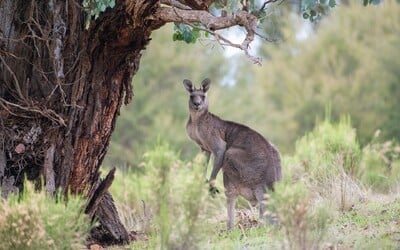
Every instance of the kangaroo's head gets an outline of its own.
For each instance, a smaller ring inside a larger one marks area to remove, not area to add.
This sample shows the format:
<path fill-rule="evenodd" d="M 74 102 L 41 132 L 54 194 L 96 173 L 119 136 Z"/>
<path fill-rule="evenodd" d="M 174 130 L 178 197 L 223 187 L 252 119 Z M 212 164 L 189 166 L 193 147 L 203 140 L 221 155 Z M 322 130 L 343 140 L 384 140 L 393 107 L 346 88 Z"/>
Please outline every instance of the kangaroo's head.
<path fill-rule="evenodd" d="M 193 85 L 191 81 L 186 79 L 183 82 L 183 84 L 186 89 L 189 93 L 190 94 L 189 103 L 189 110 L 192 112 L 200 112 L 207 111 L 208 109 L 208 103 L 206 93 L 208 91 L 211 81 L 207 78 L 202 81 L 200 89 L 196 89 Z"/>

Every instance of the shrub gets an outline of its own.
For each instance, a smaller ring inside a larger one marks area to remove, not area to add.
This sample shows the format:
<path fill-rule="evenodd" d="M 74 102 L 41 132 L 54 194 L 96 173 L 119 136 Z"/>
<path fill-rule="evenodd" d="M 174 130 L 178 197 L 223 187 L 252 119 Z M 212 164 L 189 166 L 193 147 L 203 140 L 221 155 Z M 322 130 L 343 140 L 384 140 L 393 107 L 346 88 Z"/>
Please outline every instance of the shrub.
<path fill-rule="evenodd" d="M 205 179 L 203 175 L 204 163 L 203 157 L 196 158 L 194 162 L 185 164 L 179 160 L 178 154 L 173 151 L 167 143 L 160 143 L 152 150 L 148 151 L 145 155 L 144 167 L 149 171 L 153 201 L 155 212 L 154 218 L 158 229 L 158 236 L 161 249 L 191 249 L 197 247 L 203 236 L 202 231 L 206 225 L 205 220 L 209 217 L 205 212 L 208 205 L 207 199 L 209 199 Z"/>
<path fill-rule="evenodd" d="M 84 200 L 79 197 L 69 197 L 68 202 L 64 202 L 63 198 L 54 199 L 47 196 L 45 191 L 39 192 L 34 192 L 32 185 L 25 183 L 26 188 L 21 196 L 11 195 L 7 200 L 3 200 L 0 204 L 0 249 L 74 249 L 83 248 L 90 229 L 90 221 L 82 211 Z"/>
<path fill-rule="evenodd" d="M 164 249 L 190 249 L 197 248 L 204 238 L 205 229 L 208 225 L 207 220 L 212 217 L 209 211 L 218 211 L 210 201 L 204 175 L 204 157 L 200 156 L 193 161 L 188 163 L 182 162 L 179 158 L 179 154 L 174 151 L 167 143 L 159 141 L 155 147 L 145 153 L 143 161 L 141 165 L 141 173 L 128 172 L 123 179 L 117 177 L 111 189 L 119 207 L 123 204 L 132 204 L 127 207 L 133 207 L 132 211 L 126 211 L 122 212 L 124 218 L 141 218 L 143 220 L 137 219 L 131 222 L 145 224 L 148 226 L 132 225 L 139 230 L 147 230 L 143 232 L 150 235 L 150 240 L 147 246 Z M 124 188 L 122 183 L 127 182 L 132 183 L 129 189 Z M 135 242 L 132 247 L 137 247 Z M 118 194 L 119 191 L 123 192 Z"/>
<path fill-rule="evenodd" d="M 351 126 L 349 118 L 342 118 L 338 124 L 332 124 L 327 118 L 311 132 L 296 142 L 296 154 L 303 164 L 306 171 L 316 178 L 321 179 L 328 178 L 339 173 L 341 168 L 348 174 L 355 175 L 357 171 L 357 167 L 361 157 L 361 150 L 356 138 L 355 130 Z M 341 162 L 340 166 L 336 165 Z"/>
<path fill-rule="evenodd" d="M 295 155 L 292 160 L 292 164 L 303 166 L 303 174 L 313 191 L 325 199 L 335 204 L 339 205 L 338 209 L 345 210 L 350 209 L 352 205 L 364 196 L 364 191 L 356 179 L 359 169 L 362 152 L 356 138 L 355 130 L 351 127 L 349 118 L 342 118 L 339 124 L 332 124 L 327 118 L 311 132 L 297 141 Z"/>
<path fill-rule="evenodd" d="M 360 166 L 360 170 L 358 175 L 363 184 L 371 188 L 375 191 L 386 192 L 400 184 L 400 147 L 396 145 L 393 141 L 387 141 L 383 143 L 373 141 L 363 149 L 363 157 Z M 375 137 L 375 138 L 379 136 L 379 131 Z"/>
<path fill-rule="evenodd" d="M 281 182 L 276 185 L 275 192 L 271 194 L 269 201 L 272 212 L 278 216 L 280 223 L 284 230 L 286 238 L 286 243 L 283 244 L 283 248 L 296 249 L 317 249 L 321 248 L 321 244 L 330 222 L 331 215 L 326 206 L 318 205 L 313 204 L 312 196 L 310 190 L 301 182 L 294 183 L 286 182 Z"/>

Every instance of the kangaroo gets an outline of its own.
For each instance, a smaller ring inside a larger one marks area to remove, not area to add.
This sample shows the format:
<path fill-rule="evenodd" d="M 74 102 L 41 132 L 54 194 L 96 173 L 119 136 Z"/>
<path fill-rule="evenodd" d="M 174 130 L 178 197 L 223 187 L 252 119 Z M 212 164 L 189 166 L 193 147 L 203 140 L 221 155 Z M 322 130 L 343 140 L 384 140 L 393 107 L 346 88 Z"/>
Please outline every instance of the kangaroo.
<path fill-rule="evenodd" d="M 263 218 L 265 208 L 264 204 L 266 189 L 273 190 L 273 184 L 277 181 L 281 180 L 281 164 L 280 155 L 277 149 L 258 133 L 247 126 L 233 122 L 223 120 L 208 111 L 208 102 L 206 94 L 210 87 L 211 80 L 207 78 L 203 80 L 199 89 L 195 88 L 190 80 L 184 79 L 183 84 L 190 95 L 189 102 L 189 118 L 186 125 L 186 131 L 190 139 L 197 143 L 201 150 L 207 156 L 207 166 L 211 155 L 213 156 L 213 168 L 209 179 L 210 193 L 220 192 L 215 188 L 215 180 L 220 169 L 222 169 L 223 175 L 223 181 L 227 203 L 227 215 L 228 213 L 227 226 L 228 230 L 232 229 L 234 225 L 235 207 L 238 196 L 240 195 L 250 202 L 254 207 L 258 202 L 260 219 Z"/>

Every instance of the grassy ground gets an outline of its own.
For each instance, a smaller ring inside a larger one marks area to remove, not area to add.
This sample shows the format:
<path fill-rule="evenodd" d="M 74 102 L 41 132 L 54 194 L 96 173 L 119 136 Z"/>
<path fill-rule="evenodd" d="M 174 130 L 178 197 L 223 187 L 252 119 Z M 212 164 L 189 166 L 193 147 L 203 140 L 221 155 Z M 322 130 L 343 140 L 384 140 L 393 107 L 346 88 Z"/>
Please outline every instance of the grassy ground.
<path fill-rule="evenodd" d="M 289 238 L 285 227 L 281 225 L 257 225 L 257 212 L 254 208 L 248 207 L 243 201 L 236 214 L 236 228 L 228 233 L 225 229 L 225 221 L 226 217 L 222 194 L 214 200 L 219 204 L 214 206 L 215 211 L 211 213 L 214 217 L 207 220 L 196 222 L 202 230 L 202 235 L 192 247 L 196 249 L 300 249 L 305 245 L 309 249 L 400 249 L 400 194 L 368 194 L 366 199 L 354 205 L 347 211 L 340 212 L 334 211 L 321 241 L 302 244 L 297 240 L 291 247 L 288 242 Z M 119 209 L 124 216 L 126 225 L 130 225 L 131 230 L 136 230 L 139 240 L 130 244 L 130 249 L 161 249 L 158 231 L 149 228 L 157 226 L 151 222 L 151 216 L 145 214 L 143 209 L 131 210 L 129 206 L 122 207 L 119 202 Z M 120 178 L 128 178 L 119 174 L 116 181 Z M 169 250 L 169 245 L 164 247 Z"/>
<path fill-rule="evenodd" d="M 296 144 L 296 152 L 290 156 L 283 156 L 283 180 L 275 186 L 275 192 L 268 195 L 268 205 L 270 216 L 274 216 L 280 222 L 275 225 L 263 224 L 258 221 L 256 209 L 243 200 L 238 201 L 235 229 L 229 232 L 225 230 L 226 212 L 222 181 L 217 178 L 217 186 L 222 192 L 215 197 L 209 195 L 204 173 L 204 157 L 199 156 L 191 162 L 183 162 L 177 153 L 172 150 L 167 143 L 160 143 L 145 154 L 141 167 L 127 171 L 119 171 L 113 184 L 111 190 L 125 224 L 129 230 L 135 232 L 137 240 L 130 245 L 130 249 L 374 249 L 400 249 L 400 163 L 399 158 L 400 148 L 393 143 L 380 143 L 376 141 L 363 148 L 358 145 L 354 131 L 347 120 L 335 125 L 325 121 L 316 130 L 302 138 Z"/>

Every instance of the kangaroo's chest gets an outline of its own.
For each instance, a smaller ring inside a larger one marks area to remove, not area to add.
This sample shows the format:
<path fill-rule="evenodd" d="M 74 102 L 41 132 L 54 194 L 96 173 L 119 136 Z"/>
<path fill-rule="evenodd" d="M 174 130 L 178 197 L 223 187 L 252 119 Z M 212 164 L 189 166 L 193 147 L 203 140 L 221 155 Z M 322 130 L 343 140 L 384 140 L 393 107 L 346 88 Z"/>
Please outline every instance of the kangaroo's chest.
<path fill-rule="evenodd" d="M 186 131 L 188 135 L 188 137 L 199 145 L 203 150 L 207 150 L 210 151 L 209 144 L 208 146 L 207 139 L 207 131 L 206 131 L 200 126 L 199 125 L 189 121 L 186 126 Z"/>

